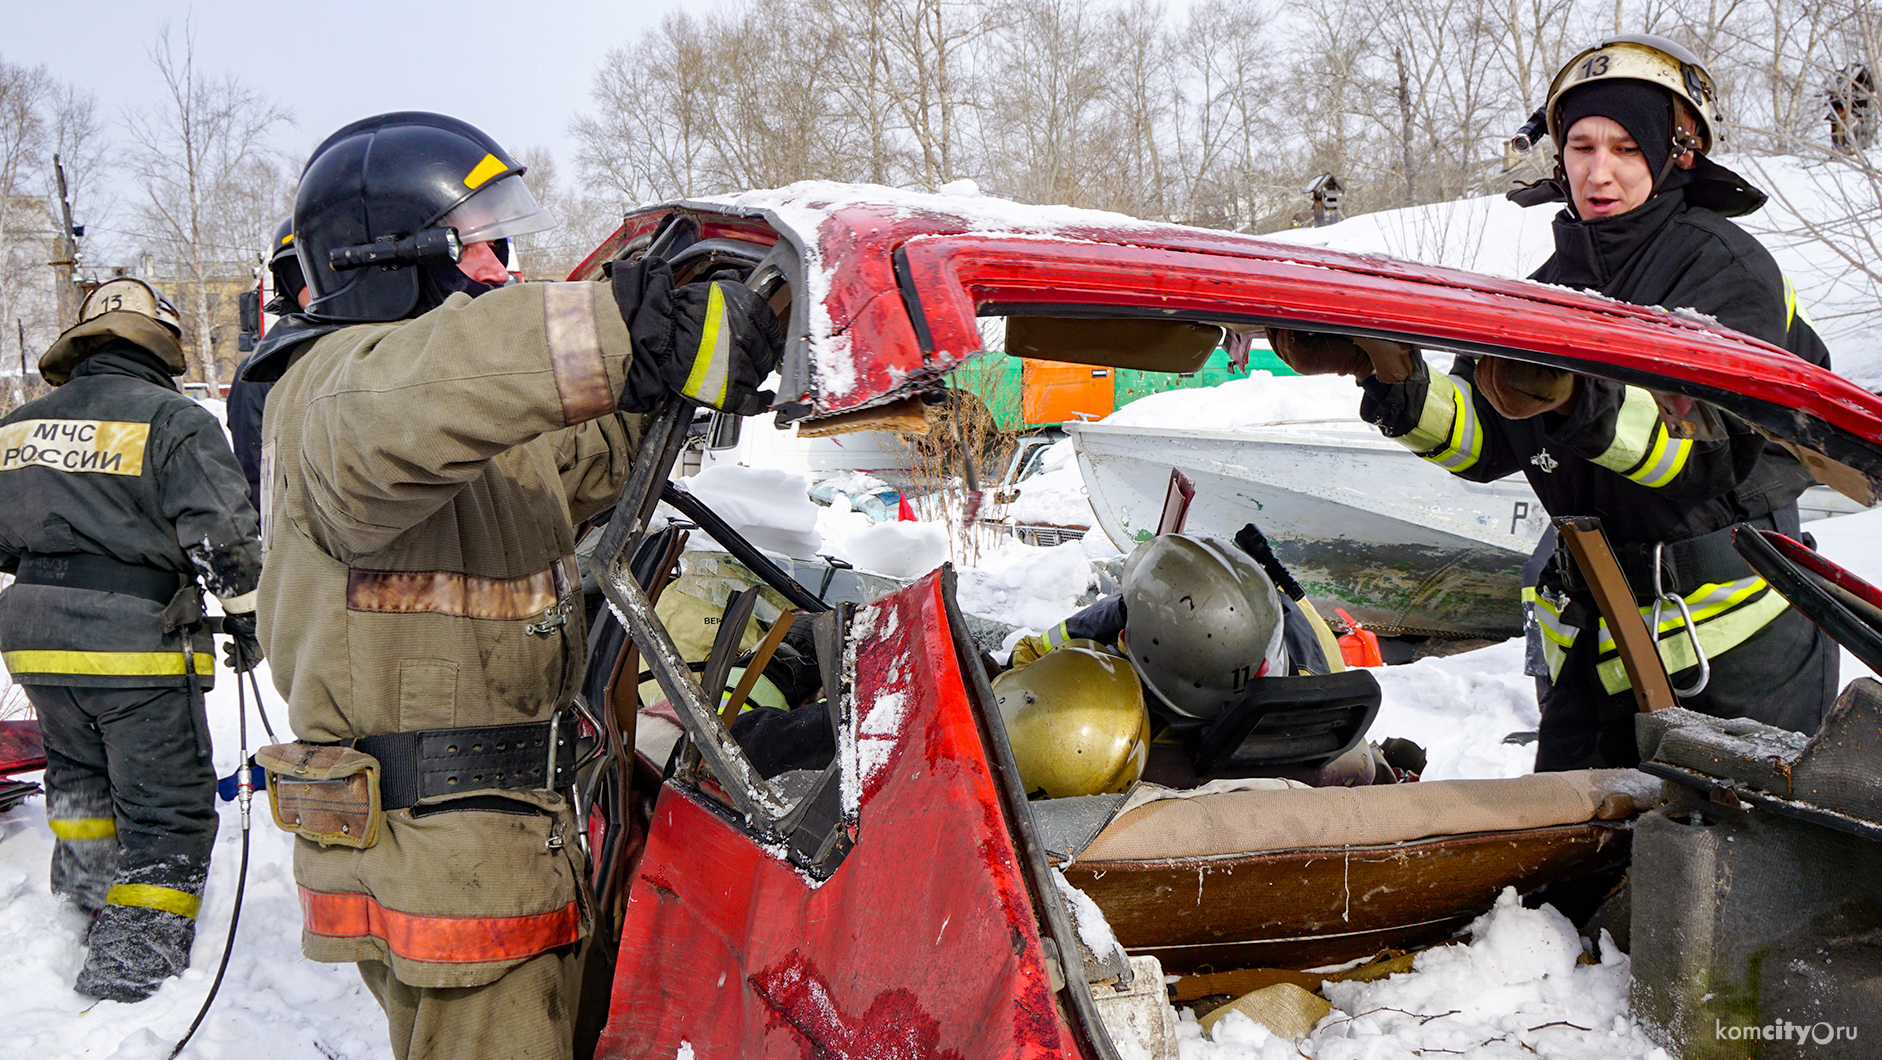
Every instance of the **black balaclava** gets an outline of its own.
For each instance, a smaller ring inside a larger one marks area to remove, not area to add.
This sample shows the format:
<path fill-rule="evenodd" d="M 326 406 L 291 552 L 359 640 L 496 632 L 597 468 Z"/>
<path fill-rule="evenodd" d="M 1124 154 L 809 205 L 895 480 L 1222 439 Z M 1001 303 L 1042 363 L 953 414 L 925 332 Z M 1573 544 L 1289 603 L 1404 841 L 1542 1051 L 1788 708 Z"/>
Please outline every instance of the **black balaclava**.
<path fill-rule="evenodd" d="M 1603 116 L 1620 124 L 1639 147 L 1643 159 L 1656 179 L 1653 195 L 1688 183 L 1690 171 L 1666 168 L 1671 153 L 1674 124 L 1674 108 L 1671 94 L 1660 86 L 1647 82 L 1631 80 L 1603 80 L 1579 87 L 1571 91 L 1563 101 L 1560 126 L 1564 140 L 1577 121 L 1590 116 Z"/>
<path fill-rule="evenodd" d="M 421 294 L 417 312 L 425 312 L 440 305 L 449 294 L 461 292 L 476 298 L 503 285 L 486 284 L 467 276 L 455 262 L 417 266 L 421 271 Z"/>

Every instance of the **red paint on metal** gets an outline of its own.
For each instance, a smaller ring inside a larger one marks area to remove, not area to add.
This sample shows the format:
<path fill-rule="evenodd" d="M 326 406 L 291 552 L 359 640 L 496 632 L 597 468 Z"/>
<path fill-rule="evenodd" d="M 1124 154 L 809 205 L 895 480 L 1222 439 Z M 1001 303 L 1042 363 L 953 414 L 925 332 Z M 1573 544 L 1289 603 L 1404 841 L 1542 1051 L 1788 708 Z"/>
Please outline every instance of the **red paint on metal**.
<path fill-rule="evenodd" d="M 17 720 L 13 721 L 0 721 L 0 776 L 45 769 L 46 763 L 43 742 L 38 722 L 34 720 Z"/>
<path fill-rule="evenodd" d="M 1070 1058 L 1080 1054 L 1050 989 L 1033 908 L 1005 822 L 949 635 L 939 575 L 932 575 L 875 604 L 871 635 L 859 641 L 855 695 L 860 729 L 874 716 L 887 741 L 860 801 L 853 851 L 821 887 L 757 843 L 730 811 L 671 783 L 660 790 L 646 847 L 628 898 L 609 1021 L 598 1055 L 607 1058 L 672 1057 L 683 1041 L 704 1057 L 924 1056 L 972 1058 Z"/>
<path fill-rule="evenodd" d="M 831 997 L 828 982 L 801 954 L 789 954 L 776 966 L 759 971 L 748 978 L 753 990 L 776 1012 L 780 1020 L 798 1030 L 803 1037 L 804 1059 L 823 1058 L 830 1060 L 962 1060 L 958 1051 L 938 1049 L 940 1022 L 924 1010 L 910 990 L 898 986 L 882 990 L 872 999 L 866 1012 L 857 1015 L 844 1013 Z"/>
<path fill-rule="evenodd" d="M 1211 250 L 1085 244 L 1020 237 L 964 236 L 913 240 L 903 248 L 937 348 L 977 349 L 976 304 L 1092 305 L 1164 310 L 1183 316 L 1252 317 L 1300 325 L 1354 328 L 1550 355 L 1604 374 L 1616 369 L 1679 379 L 1804 411 L 1863 439 L 1882 440 L 1882 398 L 1767 343 L 1696 320 L 1563 289 L 1390 261 L 1248 241 L 1233 255 Z"/>

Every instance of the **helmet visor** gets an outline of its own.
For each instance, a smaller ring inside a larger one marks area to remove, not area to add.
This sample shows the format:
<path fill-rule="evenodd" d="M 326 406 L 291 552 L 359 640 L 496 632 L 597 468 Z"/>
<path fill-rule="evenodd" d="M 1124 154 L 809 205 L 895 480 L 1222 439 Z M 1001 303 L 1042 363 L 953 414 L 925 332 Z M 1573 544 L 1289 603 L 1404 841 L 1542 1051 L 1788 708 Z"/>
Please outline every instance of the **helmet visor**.
<path fill-rule="evenodd" d="M 525 235 L 556 227 L 559 223 L 539 205 L 519 175 L 512 174 L 482 188 L 438 220 L 437 225 L 456 228 L 463 243 L 469 244 Z"/>

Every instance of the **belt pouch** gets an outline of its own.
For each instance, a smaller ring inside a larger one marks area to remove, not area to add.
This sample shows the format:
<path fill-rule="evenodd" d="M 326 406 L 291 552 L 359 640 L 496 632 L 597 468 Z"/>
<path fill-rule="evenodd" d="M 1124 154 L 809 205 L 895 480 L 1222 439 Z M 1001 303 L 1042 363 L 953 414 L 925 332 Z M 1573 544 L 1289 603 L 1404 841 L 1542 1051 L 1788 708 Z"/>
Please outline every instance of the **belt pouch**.
<path fill-rule="evenodd" d="M 324 846 L 341 846 L 364 849 L 375 845 L 383 819 L 378 760 L 349 746 L 296 742 L 265 746 L 256 753 L 256 762 L 265 768 L 273 817 L 278 827 Z"/>

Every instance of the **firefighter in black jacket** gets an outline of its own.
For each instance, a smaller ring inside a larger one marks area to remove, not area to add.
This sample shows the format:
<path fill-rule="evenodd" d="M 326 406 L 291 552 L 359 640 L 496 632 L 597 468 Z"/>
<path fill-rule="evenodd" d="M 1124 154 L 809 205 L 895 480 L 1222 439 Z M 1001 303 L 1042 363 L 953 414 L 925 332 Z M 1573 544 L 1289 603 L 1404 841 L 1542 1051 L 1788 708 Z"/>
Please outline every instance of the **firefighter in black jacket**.
<path fill-rule="evenodd" d="M 213 681 L 212 641 L 204 629 L 198 580 L 220 599 L 245 667 L 261 658 L 253 633 L 260 546 L 240 470 L 214 416 L 179 392 L 172 378 L 185 367 L 175 308 L 144 281 L 118 278 L 99 287 L 84 301 L 78 324 L 61 335 L 40 361 L 41 375 L 57 389 L 0 420 L 0 569 L 16 578 L 0 595 L 0 654 L 37 712 L 45 738 L 48 821 L 55 836 L 51 887 L 95 916 L 87 941 L 90 951 L 75 987 L 84 994 L 117 1001 L 139 1001 L 187 966 L 216 826 L 209 734 L 201 694 Z"/>
<path fill-rule="evenodd" d="M 1747 566 L 1730 545 L 1730 527 L 1741 521 L 1798 535 L 1797 497 L 1812 479 L 1796 461 L 1737 420 L 1685 399 L 1496 357 L 1458 357 L 1448 375 L 1427 370 L 1416 350 L 1394 343 L 1277 331 L 1276 352 L 1311 372 L 1351 372 L 1366 391 L 1360 414 L 1416 453 L 1463 477 L 1484 482 L 1521 470 L 1550 514 L 1599 516 L 1646 619 L 1658 618 L 1658 648 L 1685 706 L 1721 717 L 1746 717 L 1813 734 L 1834 695 L 1838 660 L 1832 644 Z M 1576 56 L 1554 79 L 1545 109 L 1549 132 L 1562 154 L 1551 189 L 1569 204 L 1555 220 L 1556 252 L 1531 278 L 1594 291 L 1636 304 L 1694 309 L 1827 368 L 1829 356 L 1767 250 L 1727 219 L 1761 207 L 1765 195 L 1707 157 L 1720 121 L 1710 78 L 1693 54 L 1662 37 L 1612 37 Z M 1632 765 L 1636 760 L 1629 681 L 1606 623 L 1563 551 L 1537 586 L 1536 614 L 1548 673 L 1541 676 L 1538 770 Z"/>

